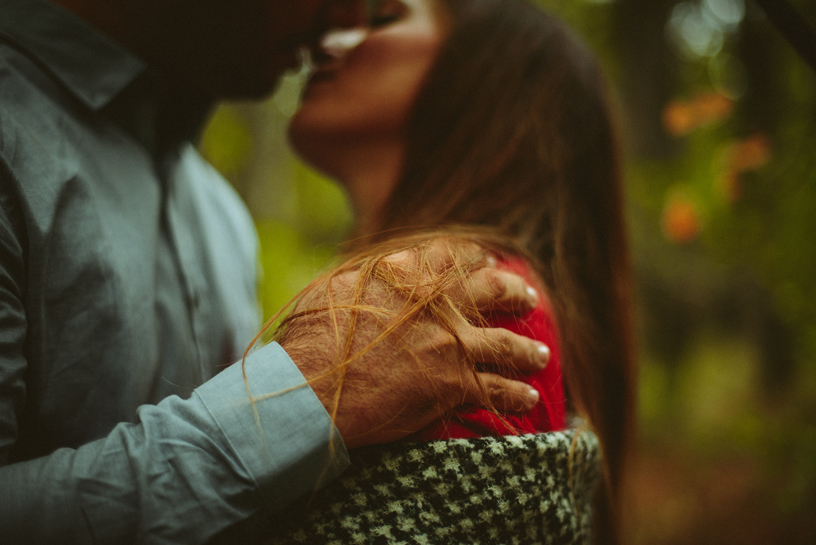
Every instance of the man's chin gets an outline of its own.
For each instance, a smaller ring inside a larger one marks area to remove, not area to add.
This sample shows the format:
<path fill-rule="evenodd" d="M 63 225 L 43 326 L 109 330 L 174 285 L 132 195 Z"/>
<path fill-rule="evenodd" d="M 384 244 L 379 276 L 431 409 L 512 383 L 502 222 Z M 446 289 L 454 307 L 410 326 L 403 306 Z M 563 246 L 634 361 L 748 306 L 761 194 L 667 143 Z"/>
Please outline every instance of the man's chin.
<path fill-rule="evenodd" d="M 199 88 L 215 99 L 224 100 L 261 100 L 267 98 L 277 90 L 284 75 L 299 68 L 299 64 L 294 68 L 288 63 L 277 63 L 261 67 L 252 67 L 247 63 L 241 66 L 236 66 L 231 70 L 224 70 L 222 74 L 215 75 L 204 79 L 199 78 Z"/>
<path fill-rule="evenodd" d="M 276 55 L 274 59 L 265 66 L 252 70 L 247 66 L 243 67 L 244 71 L 226 88 L 226 94 L 221 98 L 253 100 L 265 99 L 277 90 L 283 77 L 288 74 L 295 73 L 301 68 L 301 59 L 297 52 L 288 52 L 284 54 Z"/>
<path fill-rule="evenodd" d="M 274 74 L 270 74 L 265 78 L 253 78 L 233 79 L 225 81 L 218 85 L 209 85 L 206 91 L 217 99 L 226 100 L 262 100 L 267 98 L 275 92 L 279 86 L 282 76 L 285 74 L 281 71 Z"/>

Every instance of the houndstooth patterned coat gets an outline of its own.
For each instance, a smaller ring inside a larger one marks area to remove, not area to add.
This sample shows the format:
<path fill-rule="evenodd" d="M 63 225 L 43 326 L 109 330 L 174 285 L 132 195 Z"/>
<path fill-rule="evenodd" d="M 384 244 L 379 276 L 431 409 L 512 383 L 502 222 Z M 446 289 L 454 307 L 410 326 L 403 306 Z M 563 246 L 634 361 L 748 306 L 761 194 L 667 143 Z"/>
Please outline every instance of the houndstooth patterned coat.
<path fill-rule="evenodd" d="M 378 446 L 352 451 L 352 467 L 337 481 L 274 516 L 264 532 L 266 545 L 427 544 L 582 544 L 590 542 L 592 496 L 599 476 L 600 455 L 597 437 L 589 431 L 569 431 L 496 438 L 464 439 Z"/>

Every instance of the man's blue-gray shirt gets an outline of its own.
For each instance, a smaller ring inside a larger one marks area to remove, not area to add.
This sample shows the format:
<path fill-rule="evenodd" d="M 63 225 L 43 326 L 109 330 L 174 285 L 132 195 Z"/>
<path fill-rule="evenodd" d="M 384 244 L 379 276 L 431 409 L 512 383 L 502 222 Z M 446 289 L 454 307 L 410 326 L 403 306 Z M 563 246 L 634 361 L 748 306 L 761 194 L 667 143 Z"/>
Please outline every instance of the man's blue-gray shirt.
<path fill-rule="evenodd" d="M 281 506 L 337 472 L 346 462 L 342 442 L 330 439 L 333 428 L 321 404 L 307 386 L 257 402 L 257 421 L 239 365 L 215 373 L 238 359 L 259 325 L 255 294 L 257 248 L 254 228 L 239 198 L 188 143 L 209 104 L 190 93 L 173 97 L 157 74 L 137 58 L 58 7 L 42 0 L 0 0 L 0 535 L 28 542 L 199 542 L 266 504 Z M 303 384 L 303 378 L 281 347 L 273 344 L 255 353 L 247 364 L 252 394 L 267 394 Z"/>

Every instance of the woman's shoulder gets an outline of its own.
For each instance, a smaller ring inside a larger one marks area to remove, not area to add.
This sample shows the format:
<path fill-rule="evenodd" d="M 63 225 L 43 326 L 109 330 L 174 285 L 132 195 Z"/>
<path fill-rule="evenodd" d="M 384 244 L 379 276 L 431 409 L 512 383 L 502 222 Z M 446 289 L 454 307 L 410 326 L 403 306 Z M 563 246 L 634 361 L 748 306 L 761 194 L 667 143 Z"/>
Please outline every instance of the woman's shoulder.
<path fill-rule="evenodd" d="M 337 482 L 303 500 L 281 516 L 273 517 L 266 535 L 267 543 L 374 543 L 401 542 L 454 543 L 509 543 L 517 541 L 568 544 L 589 543 L 593 494 L 600 475 L 600 451 L 597 439 L 590 431 L 569 430 L 531 435 L 380 445 L 351 452 L 352 465 Z"/>
<path fill-rule="evenodd" d="M 553 352 L 557 350 L 559 337 L 558 328 L 550 297 L 544 283 L 535 272 L 531 264 L 524 257 L 509 255 L 503 255 L 497 261 L 496 267 L 500 270 L 517 274 L 536 290 L 538 298 L 538 304 L 534 310 L 526 315 L 520 317 L 506 313 L 502 314 L 495 314 L 489 317 L 489 324 L 493 327 L 501 327 L 547 344 Z"/>
<path fill-rule="evenodd" d="M 416 434 L 416 438 L 423 440 L 501 436 L 511 434 L 545 432 L 564 429 L 566 406 L 562 380 L 558 329 L 549 299 L 545 293 L 539 291 L 539 305 L 526 315 L 518 316 L 508 313 L 495 313 L 487 317 L 488 327 L 502 328 L 541 342 L 549 347 L 551 354 L 548 364 L 543 370 L 516 378 L 524 381 L 539 392 L 540 400 L 536 407 L 525 413 L 517 414 L 498 414 L 490 410 L 473 406 L 461 406 Z M 533 286 L 544 283 L 535 282 L 535 274 L 532 268 L 523 258 L 502 256 L 496 263 L 497 268 L 518 274 Z"/>

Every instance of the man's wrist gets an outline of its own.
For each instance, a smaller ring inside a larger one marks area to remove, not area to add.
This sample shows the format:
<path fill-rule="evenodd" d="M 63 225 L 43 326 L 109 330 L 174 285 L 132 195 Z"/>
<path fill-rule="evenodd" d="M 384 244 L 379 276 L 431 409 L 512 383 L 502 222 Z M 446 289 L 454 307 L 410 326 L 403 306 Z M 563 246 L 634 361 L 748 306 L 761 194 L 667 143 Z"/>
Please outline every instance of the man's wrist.
<path fill-rule="evenodd" d="M 302 494 L 326 484 L 346 468 L 349 463 L 347 452 L 342 440 L 329 415 L 297 367 L 282 347 L 275 342 L 257 350 L 247 358 L 243 370 L 239 361 L 196 390 L 242 465 L 274 508 L 281 508 Z"/>

